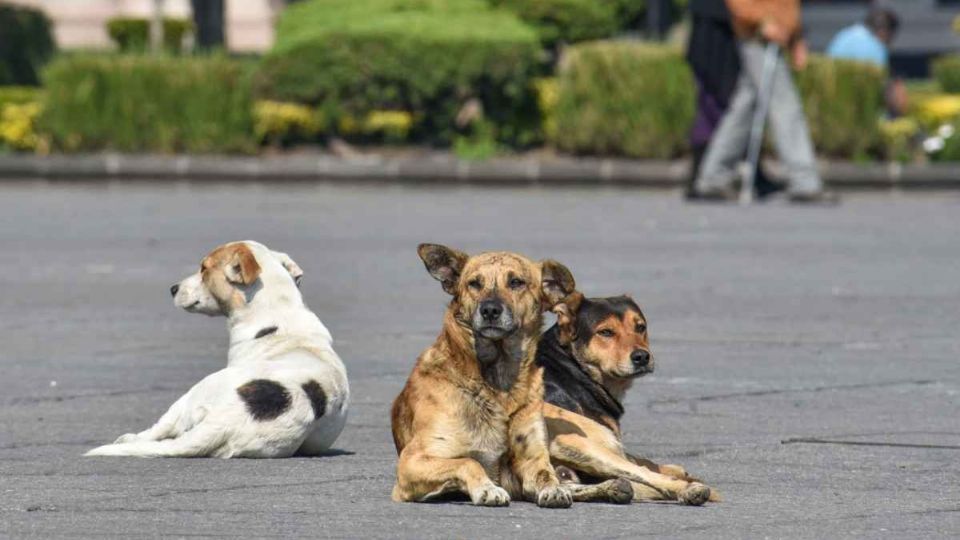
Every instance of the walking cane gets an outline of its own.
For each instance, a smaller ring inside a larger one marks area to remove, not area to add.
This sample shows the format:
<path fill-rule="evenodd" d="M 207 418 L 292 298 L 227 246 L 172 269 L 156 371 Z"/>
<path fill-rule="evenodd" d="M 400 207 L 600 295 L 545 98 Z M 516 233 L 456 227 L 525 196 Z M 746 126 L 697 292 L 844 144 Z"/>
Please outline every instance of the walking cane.
<path fill-rule="evenodd" d="M 739 200 L 741 205 L 749 205 L 753 200 L 754 194 L 755 176 L 759 162 L 763 139 L 764 127 L 772 96 L 775 70 L 779 60 L 780 48 L 776 43 L 771 42 L 766 45 L 760 85 L 758 92 L 758 101 L 755 109 L 750 132 L 747 156 L 747 170 L 742 182 Z"/>

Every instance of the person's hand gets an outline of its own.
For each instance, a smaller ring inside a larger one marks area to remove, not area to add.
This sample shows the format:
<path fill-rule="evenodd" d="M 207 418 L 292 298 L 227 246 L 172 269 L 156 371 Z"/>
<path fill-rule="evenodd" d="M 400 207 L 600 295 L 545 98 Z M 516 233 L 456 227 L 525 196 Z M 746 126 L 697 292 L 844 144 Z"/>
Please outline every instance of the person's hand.
<path fill-rule="evenodd" d="M 788 42 L 790 37 L 785 28 L 772 20 L 765 20 L 760 27 L 760 31 L 763 38 L 769 41 L 783 46 Z"/>
<path fill-rule="evenodd" d="M 796 41 L 793 45 L 791 51 L 791 56 L 794 69 L 798 70 L 802 70 L 806 67 L 808 59 L 808 49 L 805 41 L 801 39 Z"/>

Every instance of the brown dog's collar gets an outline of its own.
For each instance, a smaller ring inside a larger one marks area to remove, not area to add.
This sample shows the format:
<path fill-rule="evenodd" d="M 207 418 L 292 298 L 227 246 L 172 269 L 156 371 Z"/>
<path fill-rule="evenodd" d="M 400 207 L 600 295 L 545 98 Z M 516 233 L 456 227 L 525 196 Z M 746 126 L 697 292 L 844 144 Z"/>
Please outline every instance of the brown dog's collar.
<path fill-rule="evenodd" d="M 277 326 L 270 326 L 261 329 L 255 335 L 254 339 L 258 339 L 275 333 L 279 330 Z"/>

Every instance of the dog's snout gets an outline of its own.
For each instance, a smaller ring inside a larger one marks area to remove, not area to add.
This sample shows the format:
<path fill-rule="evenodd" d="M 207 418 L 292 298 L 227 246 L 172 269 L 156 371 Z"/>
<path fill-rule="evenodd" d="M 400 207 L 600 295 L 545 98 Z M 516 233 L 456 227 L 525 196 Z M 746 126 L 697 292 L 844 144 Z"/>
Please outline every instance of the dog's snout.
<path fill-rule="evenodd" d="M 175 297 L 177 293 L 179 290 L 179 284 L 175 284 L 170 287 L 170 291 L 171 295 Z"/>
<path fill-rule="evenodd" d="M 646 368 L 650 363 L 650 354 L 647 350 L 639 349 L 632 352 L 630 357 L 633 364 L 636 368 Z"/>
<path fill-rule="evenodd" d="M 499 319 L 503 312 L 503 307 L 502 303 L 496 300 L 485 300 L 480 304 L 479 311 L 484 321 L 489 322 L 495 322 Z"/>

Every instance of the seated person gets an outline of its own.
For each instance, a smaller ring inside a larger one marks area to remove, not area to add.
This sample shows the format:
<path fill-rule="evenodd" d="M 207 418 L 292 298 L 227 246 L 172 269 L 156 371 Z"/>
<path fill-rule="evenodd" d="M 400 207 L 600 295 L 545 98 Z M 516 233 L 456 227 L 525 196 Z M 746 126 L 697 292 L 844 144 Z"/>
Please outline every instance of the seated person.
<path fill-rule="evenodd" d="M 889 61 L 889 47 L 895 37 L 899 24 L 899 19 L 895 13 L 888 9 L 875 7 L 870 10 L 864 22 L 854 24 L 843 29 L 833 38 L 826 51 L 829 57 L 870 63 L 887 70 Z M 897 78 L 890 81 L 886 89 L 886 103 L 889 114 L 894 117 L 902 115 L 907 110 L 907 94 L 903 81 Z"/>

